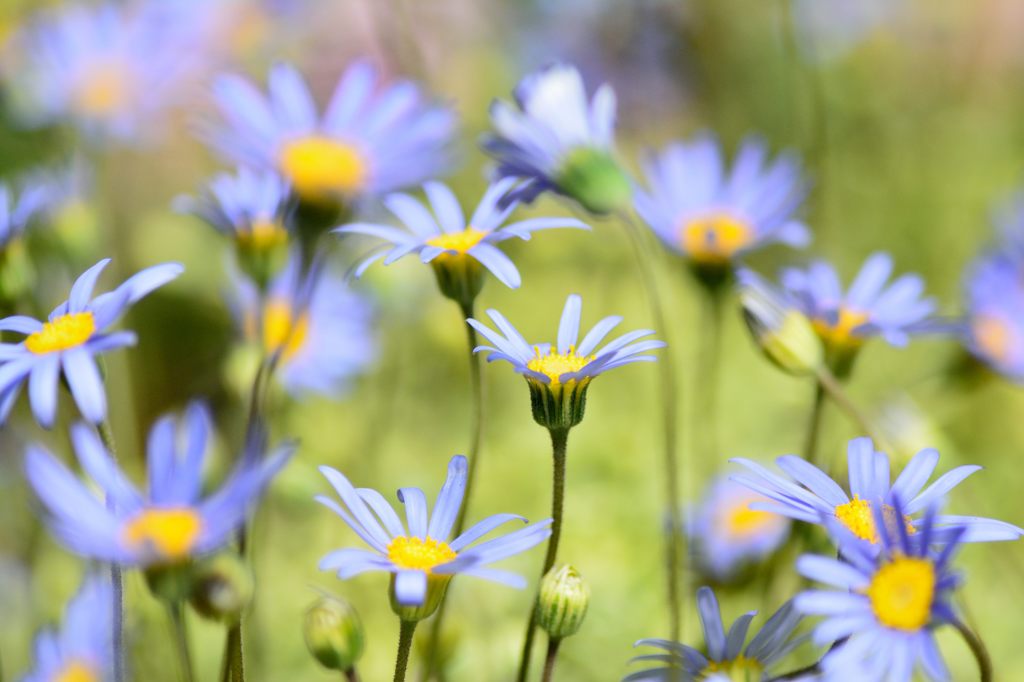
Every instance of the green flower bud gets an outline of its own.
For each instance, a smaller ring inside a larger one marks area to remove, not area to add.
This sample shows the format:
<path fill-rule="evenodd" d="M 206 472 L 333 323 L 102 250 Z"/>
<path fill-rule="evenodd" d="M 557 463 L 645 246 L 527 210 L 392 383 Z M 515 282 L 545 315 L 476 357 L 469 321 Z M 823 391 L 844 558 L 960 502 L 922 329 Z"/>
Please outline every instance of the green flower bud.
<path fill-rule="evenodd" d="M 485 274 L 483 266 L 474 258 L 464 253 L 454 254 L 445 253 L 438 256 L 431 262 L 440 291 L 446 297 L 454 301 L 464 308 L 469 309 L 484 286 L 485 280 Z"/>
<path fill-rule="evenodd" d="M 759 347 L 769 360 L 788 373 L 796 375 L 813 375 L 820 369 L 824 360 L 824 350 L 821 341 L 808 318 L 798 310 L 789 306 L 770 287 L 750 273 L 744 273 L 740 295 L 745 321 Z"/>
<path fill-rule="evenodd" d="M 250 567 L 238 556 L 233 553 L 223 553 L 201 562 L 193 568 L 193 581 L 190 601 L 195 610 L 201 615 L 209 619 L 235 623 L 251 601 L 254 589 L 254 578 Z"/>
<path fill-rule="evenodd" d="M 329 669 L 343 671 L 353 669 L 362 654 L 364 647 L 364 634 L 362 625 L 357 613 L 347 601 L 333 597 L 322 597 L 312 604 L 306 612 L 304 623 L 304 638 L 308 649 L 320 664 Z"/>
<path fill-rule="evenodd" d="M 389 588 L 389 594 L 392 611 L 403 621 L 410 622 L 416 622 L 429 617 L 437 610 L 445 595 L 447 587 L 453 575 L 444 575 L 428 573 L 426 595 L 422 605 L 404 605 L 399 602 L 395 593 L 395 584 L 396 578 L 393 573 Z"/>
<path fill-rule="evenodd" d="M 577 201 L 589 212 L 601 215 L 628 208 L 632 194 L 632 187 L 624 171 L 606 150 L 591 148 L 580 148 L 569 154 L 555 178 L 556 185 L 563 193 Z"/>
<path fill-rule="evenodd" d="M 579 630 L 586 615 L 590 598 L 590 591 L 589 587 L 577 570 L 570 565 L 554 566 L 542 579 L 536 608 L 538 625 L 553 639 L 559 640 L 574 634 Z"/>

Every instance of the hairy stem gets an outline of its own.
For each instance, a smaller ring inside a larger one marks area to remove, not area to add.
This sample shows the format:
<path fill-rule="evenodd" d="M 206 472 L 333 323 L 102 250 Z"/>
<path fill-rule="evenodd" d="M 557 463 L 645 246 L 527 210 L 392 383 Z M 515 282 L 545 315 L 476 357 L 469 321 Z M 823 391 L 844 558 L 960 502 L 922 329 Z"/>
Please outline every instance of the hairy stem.
<path fill-rule="evenodd" d="M 561 639 L 549 639 L 542 679 L 542 682 L 551 682 L 553 679 L 553 675 L 559 647 L 561 643 Z"/>
<path fill-rule="evenodd" d="M 403 621 L 400 622 L 400 631 L 393 682 L 404 682 L 408 665 L 413 637 L 418 621 Z"/>

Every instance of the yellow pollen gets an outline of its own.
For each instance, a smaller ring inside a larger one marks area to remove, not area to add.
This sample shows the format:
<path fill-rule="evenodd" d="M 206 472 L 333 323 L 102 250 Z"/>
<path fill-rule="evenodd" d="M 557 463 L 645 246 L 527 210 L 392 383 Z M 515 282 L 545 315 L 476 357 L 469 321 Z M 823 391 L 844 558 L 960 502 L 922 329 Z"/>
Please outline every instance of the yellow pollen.
<path fill-rule="evenodd" d="M 864 340 L 853 333 L 855 329 L 869 320 L 868 315 L 863 312 L 840 307 L 836 324 L 830 324 L 822 319 L 815 319 L 812 323 L 820 338 L 828 344 L 835 346 L 843 346 L 852 347 L 859 346 Z"/>
<path fill-rule="evenodd" d="M 855 496 L 850 502 L 835 507 L 835 516 L 849 531 L 859 538 L 877 544 L 879 540 L 874 514 L 870 502 Z M 894 508 L 889 505 L 883 505 L 882 515 L 891 534 L 896 532 L 896 513 Z M 903 520 L 908 534 L 913 534 L 917 531 L 913 526 L 909 517 L 905 516 Z"/>
<path fill-rule="evenodd" d="M 53 682 L 98 682 L 100 678 L 95 669 L 91 666 L 81 662 L 73 660 L 61 669 L 56 676 L 52 678 Z"/>
<path fill-rule="evenodd" d="M 752 229 L 746 222 L 726 213 L 718 213 L 693 219 L 685 223 L 680 230 L 680 237 L 684 251 L 694 260 L 706 264 L 718 265 L 725 264 L 741 249 L 751 242 L 753 235 Z"/>
<path fill-rule="evenodd" d="M 304 198 L 310 200 L 330 200 L 334 194 L 348 194 L 363 188 L 367 180 L 367 162 L 353 146 L 342 141 L 319 135 L 310 135 L 286 143 L 280 154 L 279 162 L 281 171 L 290 181 L 294 189 Z"/>
<path fill-rule="evenodd" d="M 282 355 L 283 359 L 288 360 L 295 356 L 304 345 L 308 337 L 309 327 L 309 318 L 308 313 L 295 320 L 291 305 L 286 300 L 276 299 L 268 302 L 265 307 L 263 318 L 263 340 L 264 348 L 271 353 L 283 348 Z"/>
<path fill-rule="evenodd" d="M 38 355 L 67 350 L 81 345 L 90 339 L 96 330 L 95 320 L 92 312 L 87 311 L 75 313 L 65 314 L 43 324 L 43 328 L 39 331 L 33 333 L 25 339 L 25 347 L 31 352 Z"/>
<path fill-rule="evenodd" d="M 528 369 L 545 374 L 551 379 L 551 386 L 556 386 L 560 383 L 559 378 L 562 374 L 578 371 L 595 359 L 594 355 L 584 356 L 578 355 L 574 347 L 570 347 L 568 353 L 564 354 L 557 353 L 556 345 L 552 345 L 551 350 L 547 355 L 542 355 L 539 347 L 535 347 L 536 356 L 527 363 Z"/>
<path fill-rule="evenodd" d="M 454 560 L 458 554 L 444 542 L 428 537 L 424 540 L 418 537 L 409 537 L 401 536 L 393 539 L 387 548 L 388 559 L 400 568 L 422 570 L 429 573 L 431 569 L 437 566 Z"/>
<path fill-rule="evenodd" d="M 431 238 L 427 240 L 427 244 L 436 247 L 455 251 L 459 254 L 465 254 L 471 248 L 477 244 L 488 234 L 471 226 L 460 232 L 454 233 L 445 233 Z"/>
<path fill-rule="evenodd" d="M 73 101 L 76 108 L 83 113 L 95 117 L 110 117 L 126 105 L 130 95 L 130 78 L 124 66 L 116 63 L 95 64 L 85 71 L 73 94 Z"/>
<path fill-rule="evenodd" d="M 891 628 L 908 631 L 920 630 L 929 622 L 935 593 L 936 579 L 934 567 L 930 561 L 921 558 L 900 556 L 880 567 L 873 577 L 866 591 L 876 618 L 883 624 Z"/>
<path fill-rule="evenodd" d="M 165 559 L 178 560 L 186 558 L 195 545 L 202 527 L 201 519 L 195 510 L 188 508 L 150 508 L 141 512 L 128 522 L 122 531 L 124 540 L 133 547 L 149 546 Z"/>
<path fill-rule="evenodd" d="M 986 356 L 999 361 L 1006 361 L 1009 357 L 1013 342 L 1012 334 L 1008 325 L 1001 319 L 991 316 L 980 316 L 972 322 L 972 333 L 977 345 Z"/>
<path fill-rule="evenodd" d="M 749 505 L 755 499 L 746 499 L 724 510 L 719 519 L 720 526 L 727 535 L 733 538 L 740 539 L 749 537 L 780 523 L 781 519 L 778 515 L 763 511 L 750 509 Z"/>
<path fill-rule="evenodd" d="M 268 251 L 287 243 L 288 235 L 283 225 L 276 221 L 268 220 L 256 220 L 246 229 L 239 230 L 236 234 L 236 239 L 241 248 L 253 251 Z"/>
<path fill-rule="evenodd" d="M 716 674 L 728 676 L 730 680 L 738 682 L 746 682 L 750 680 L 758 680 L 762 679 L 763 666 L 758 660 L 741 655 L 733 659 L 724 661 L 709 661 L 708 665 L 700 672 L 698 679 L 704 680 Z"/>

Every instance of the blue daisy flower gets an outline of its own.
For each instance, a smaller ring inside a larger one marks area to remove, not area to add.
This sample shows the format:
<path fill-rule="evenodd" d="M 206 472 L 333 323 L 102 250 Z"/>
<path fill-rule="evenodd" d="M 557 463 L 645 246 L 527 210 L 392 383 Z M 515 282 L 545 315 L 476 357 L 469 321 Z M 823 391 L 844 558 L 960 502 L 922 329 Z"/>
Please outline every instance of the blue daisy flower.
<path fill-rule="evenodd" d="M 515 179 L 507 178 L 493 183 L 484 194 L 468 221 L 452 191 L 444 184 L 437 182 L 426 183 L 423 188 L 429 201 L 429 208 L 407 194 L 391 194 L 383 202 L 404 226 L 405 230 L 385 225 L 358 223 L 346 225 L 334 231 L 343 234 L 360 234 L 380 238 L 387 242 L 387 247 L 362 261 L 355 272 L 358 277 L 373 263 L 381 259 L 387 265 L 409 254 L 417 254 L 424 263 L 431 263 L 437 271 L 469 267 L 479 269 L 473 262 L 488 269 L 497 279 L 510 288 L 518 288 L 522 281 L 514 263 L 494 244 L 512 238 L 529 240 L 535 231 L 557 228 L 591 229 L 577 219 L 554 217 L 536 218 L 505 224 L 519 202 L 512 200 L 503 207 L 499 203 L 515 185 Z"/>
<path fill-rule="evenodd" d="M 583 338 L 579 339 L 582 298 L 574 293 L 568 297 L 560 320 L 556 343 L 529 344 L 501 313 L 493 309 L 486 310 L 488 315 L 499 331 L 493 330 L 476 319 L 467 319 L 468 323 L 493 345 L 480 345 L 473 352 L 488 352 L 488 362 L 504 360 L 526 379 L 531 392 L 534 417 L 541 425 L 557 428 L 573 427 L 582 419 L 587 389 L 592 379 L 609 370 L 636 362 L 653 362 L 657 357 L 644 353 L 666 346 L 662 341 L 642 338 L 654 334 L 654 330 L 642 329 L 627 333 L 600 347 L 601 342 L 624 319 L 620 316 L 609 316 L 599 321 Z"/>
<path fill-rule="evenodd" d="M 489 567 L 490 564 L 530 549 L 549 537 L 551 520 L 547 519 L 479 544 L 474 543 L 502 525 L 514 520 L 526 522 L 526 518 L 513 514 L 497 514 L 475 524 L 453 540 L 449 538 L 463 501 L 468 468 L 465 456 L 455 456 L 450 461 L 446 480 L 430 513 L 424 492 L 418 488 L 402 488 L 397 492 L 406 509 L 406 526 L 380 492 L 366 488 L 354 488 L 345 476 L 330 467 L 322 466 L 320 470 L 336 491 L 343 504 L 325 496 L 317 496 L 316 500 L 338 514 L 371 549 L 345 548 L 328 553 L 319 563 L 320 570 L 336 571 L 340 578 L 347 579 L 370 570 L 392 573 L 391 589 L 393 600 L 400 607 L 419 607 L 425 610 L 419 617 L 426 617 L 437 607 L 451 578 L 457 574 L 474 576 L 523 589 L 526 585 L 525 579 L 514 573 Z"/>
<path fill-rule="evenodd" d="M 175 564 L 214 551 L 229 543 L 270 480 L 286 464 L 293 448 L 283 447 L 259 462 L 245 457 L 219 489 L 204 498 L 201 481 L 212 426 L 209 411 L 200 403 L 191 404 L 177 429 L 173 417 L 167 415 L 156 422 L 150 431 L 147 449 L 148 486 L 145 492 L 138 490 L 120 469 L 93 429 L 82 423 L 72 427 L 71 436 L 80 465 L 105 496 L 109 504 L 42 447 L 32 444 L 26 454 L 26 476 L 46 510 L 51 531 L 70 549 L 86 557 L 124 565 L 143 566 Z"/>
<path fill-rule="evenodd" d="M 282 272 L 271 282 L 264 300 L 253 284 L 244 278 L 236 278 L 238 301 L 237 318 L 247 336 L 261 344 L 266 355 L 280 352 L 278 375 L 286 390 L 297 397 L 312 393 L 336 397 L 347 391 L 352 379 L 367 367 L 377 357 L 372 325 L 372 308 L 369 301 L 352 291 L 341 278 L 330 272 L 300 279 L 298 257 L 292 257 Z"/>
<path fill-rule="evenodd" d="M 46 208 L 50 194 L 50 190 L 47 184 L 38 182 L 28 182 L 17 193 L 8 185 L 0 183 L 0 250 L 5 249 L 10 243 L 23 234 L 26 227 L 33 218 Z"/>
<path fill-rule="evenodd" d="M 701 587 L 697 593 L 697 605 L 706 644 L 706 653 L 684 644 L 662 639 L 641 639 L 633 646 L 652 646 L 666 653 L 637 656 L 632 662 L 655 662 L 667 665 L 634 672 L 625 676 L 623 682 L 659 681 L 672 682 L 681 678 L 685 682 L 694 682 L 698 680 L 765 680 L 771 678 L 769 670 L 808 638 L 792 636 L 802 617 L 794 608 L 792 602 L 787 602 L 767 620 L 756 635 L 746 644 L 749 627 L 757 612 L 752 611 L 740 616 L 726 633 L 722 622 L 719 604 L 711 587 Z"/>
<path fill-rule="evenodd" d="M 780 547 L 788 536 L 790 523 L 785 517 L 765 511 L 752 509 L 751 503 L 770 501 L 766 497 L 722 476 L 710 486 L 704 499 L 688 516 L 687 531 L 692 539 L 697 562 L 711 577 L 721 581 L 733 578 L 743 567 L 766 557 Z"/>
<path fill-rule="evenodd" d="M 821 260 L 804 269 L 786 269 L 781 276 L 781 283 L 792 299 L 814 323 L 816 330 L 828 347 L 840 350 L 855 350 L 868 338 L 880 336 L 894 346 L 906 345 L 910 334 L 924 330 L 923 322 L 935 311 L 935 301 L 922 297 L 925 282 L 916 274 L 903 275 L 888 283 L 893 267 L 890 254 L 878 252 L 869 257 L 848 289 L 844 292 L 834 268 Z"/>
<path fill-rule="evenodd" d="M 893 523 L 876 511 L 882 553 L 869 551 L 861 542 L 846 543 L 841 559 L 811 555 L 801 556 L 796 563 L 797 570 L 807 578 L 832 586 L 837 590 L 812 590 L 801 593 L 793 601 L 802 614 L 826 617 L 814 628 L 813 639 L 817 645 L 828 645 L 840 641 L 823 658 L 821 665 L 826 676 L 859 671 L 858 679 L 910 682 L 916 667 L 929 679 L 944 682 L 950 678 L 932 633 L 937 626 L 956 620 L 951 601 L 951 592 L 959 585 L 960 577 L 951 571 L 950 562 L 959 545 L 961 528 L 949 533 L 941 550 L 934 546 L 934 508 L 925 515 L 916 533 L 909 533 L 906 524 Z M 893 501 L 896 518 L 904 513 L 897 496 Z"/>
<path fill-rule="evenodd" d="M 109 578 L 98 576 L 89 576 L 84 581 L 79 591 L 67 606 L 62 628 L 58 631 L 48 628 L 43 629 L 36 637 L 34 645 L 34 670 L 22 678 L 22 682 L 104 682 L 113 678 L 113 647 L 111 642 L 112 622 L 112 586 Z"/>
<path fill-rule="evenodd" d="M 661 154 L 649 156 L 644 165 L 649 191 L 637 189 L 634 202 L 637 213 L 669 248 L 685 256 L 697 267 L 721 270 L 748 252 L 775 242 L 801 248 L 810 242 L 809 229 L 795 217 L 807 193 L 807 183 L 802 177 L 799 161 L 791 154 L 783 154 L 769 162 L 767 145 L 759 139 L 749 138 L 742 143 L 731 169 L 727 169 L 721 144 L 712 135 L 701 135 L 691 142 L 677 142 L 668 146 Z"/>
<path fill-rule="evenodd" d="M 768 511 L 809 523 L 827 525 L 834 521 L 862 540 L 877 546 L 879 535 L 875 522 L 878 500 L 884 505 L 882 511 L 888 516 L 893 515 L 894 499 L 907 500 L 903 506 L 907 523 L 916 529 L 925 523 L 918 514 L 943 500 L 952 489 L 982 467 L 971 465 L 955 467 L 925 488 L 938 463 L 939 453 L 934 449 L 924 449 L 915 454 L 894 482 L 890 483 L 891 473 L 889 458 L 885 453 L 876 451 L 870 438 L 862 437 L 850 441 L 847 450 L 850 495 L 822 470 L 794 455 L 778 457 L 776 463 L 783 473 L 778 474 L 755 462 L 744 458 L 730 459 L 753 473 L 733 476 L 733 480 L 770 498 L 770 503 L 752 503 L 751 508 Z M 963 529 L 962 542 L 983 542 L 1017 540 L 1024 533 L 1023 529 L 998 520 L 969 516 L 940 515 L 934 519 L 934 539 L 942 540 L 954 529 Z"/>
<path fill-rule="evenodd" d="M 287 220 L 292 208 L 290 200 L 290 188 L 280 176 L 271 172 L 259 172 L 242 166 L 235 174 L 221 173 L 213 178 L 199 197 L 179 197 L 174 204 L 178 210 L 196 215 L 223 234 L 237 242 L 242 249 L 262 251 L 285 245 L 288 241 Z"/>
<path fill-rule="evenodd" d="M 589 101 L 580 71 L 571 65 L 555 64 L 523 78 L 514 91 L 515 106 L 497 100 L 491 105 L 490 114 L 496 132 L 483 138 L 482 147 L 497 160 L 496 174 L 500 178 L 515 178 L 525 181 L 507 198 L 529 202 L 542 192 L 549 191 L 571 197 L 595 213 L 604 213 L 620 208 L 628 202 L 631 189 L 623 173 L 612 157 L 617 97 L 609 84 L 601 85 Z"/>
<path fill-rule="evenodd" d="M 180 264 L 170 263 L 150 267 L 132 276 L 113 291 L 93 298 L 92 293 L 99 276 L 110 260 L 105 258 L 81 275 L 71 289 L 69 299 L 55 308 L 44 323 L 28 316 L 16 315 L 0 320 L 0 331 L 13 331 L 27 336 L 21 343 L 0 343 L 0 421 L 6 420 L 23 384 L 28 383 L 29 398 L 36 420 L 46 428 L 52 427 L 56 414 L 59 381 L 62 375 L 82 415 L 90 422 L 98 424 L 106 418 L 107 408 L 104 384 L 95 361 L 96 355 L 134 344 L 137 336 L 129 331 L 107 332 L 108 328 L 116 322 L 130 306 L 157 288 L 176 278 L 184 270 Z"/>
<path fill-rule="evenodd" d="M 270 69 L 266 96 L 252 82 L 237 76 L 223 76 L 216 82 L 214 94 L 224 121 L 208 135 L 211 144 L 226 158 L 234 162 L 280 173 L 303 199 L 323 203 L 381 194 L 417 184 L 443 173 L 451 162 L 447 150 L 456 120 L 448 108 L 430 105 L 413 82 L 401 81 L 380 89 L 376 72 L 368 63 L 360 61 L 347 68 L 322 115 L 301 75 L 290 65 L 279 64 Z"/>

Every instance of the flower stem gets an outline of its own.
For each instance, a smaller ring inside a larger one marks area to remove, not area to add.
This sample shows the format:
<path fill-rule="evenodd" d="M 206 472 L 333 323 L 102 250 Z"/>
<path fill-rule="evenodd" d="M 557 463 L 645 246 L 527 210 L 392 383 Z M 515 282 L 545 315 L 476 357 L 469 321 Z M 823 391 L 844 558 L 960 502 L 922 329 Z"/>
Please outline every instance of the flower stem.
<path fill-rule="evenodd" d="M 695 424 L 699 425 L 697 432 L 703 435 L 699 456 L 712 473 L 719 458 L 717 412 L 717 400 L 719 384 L 720 347 L 722 335 L 724 284 L 703 286 L 705 292 L 701 328 L 702 332 L 696 372 L 701 399 L 692 403 L 697 412 Z"/>
<path fill-rule="evenodd" d="M 559 647 L 561 643 L 561 639 L 549 639 L 542 679 L 542 682 L 552 682 L 555 664 Z"/>
<path fill-rule="evenodd" d="M 991 682 L 993 679 L 993 670 L 991 660 L 983 641 L 966 624 L 959 620 L 954 620 L 952 624 L 964 640 L 970 649 L 977 663 L 981 682 Z"/>
<path fill-rule="evenodd" d="M 541 579 L 549 571 L 556 561 L 562 526 L 566 469 L 566 452 L 569 429 L 549 429 L 552 444 L 553 460 L 552 533 L 549 539 L 544 564 L 541 573 Z M 536 628 L 538 593 L 535 598 L 525 637 L 517 678 L 518 682 L 525 682 L 528 674 Z"/>
<path fill-rule="evenodd" d="M 360 678 L 355 666 L 354 666 L 344 671 L 343 670 L 344 679 L 348 682 L 360 682 Z"/>
<path fill-rule="evenodd" d="M 875 431 L 867 417 L 852 401 L 846 393 L 841 384 L 827 368 L 820 368 L 817 373 L 817 379 L 821 387 L 836 404 L 850 416 L 853 421 L 857 423 L 862 432 L 872 438 L 879 447 L 883 446 L 884 442 Z"/>
<path fill-rule="evenodd" d="M 110 569 L 112 588 L 112 638 L 114 678 L 115 682 L 123 682 L 125 667 L 123 640 L 124 606 L 123 575 L 119 565 L 112 563 Z M 116 462 L 117 458 L 116 446 L 112 430 L 108 420 L 104 420 L 99 424 L 98 431 L 102 442 L 114 461 Z M 108 509 L 112 506 L 113 502 L 109 495 L 106 502 Z"/>
<path fill-rule="evenodd" d="M 825 389 L 820 381 L 815 382 L 815 391 L 803 451 L 803 458 L 808 462 L 812 464 L 816 464 L 819 437 L 821 426 L 826 395 Z"/>
<path fill-rule="evenodd" d="M 173 626 L 175 643 L 181 677 L 184 682 L 194 682 L 193 670 L 185 618 L 183 602 L 179 601 L 167 602 L 168 613 Z"/>
<path fill-rule="evenodd" d="M 225 645 L 225 649 L 222 663 L 221 678 L 222 682 L 244 682 L 244 660 L 242 654 L 242 635 L 240 625 L 236 624 L 228 627 Z"/>
<path fill-rule="evenodd" d="M 402 620 L 400 623 L 400 631 L 393 682 L 404 682 L 406 674 L 414 632 L 419 621 L 408 621 Z"/>

